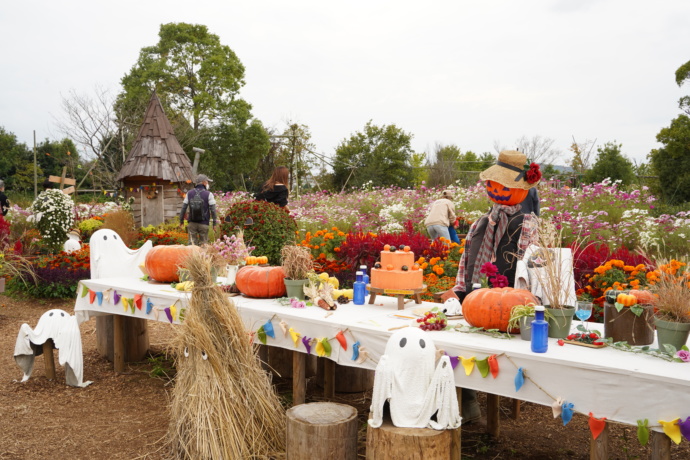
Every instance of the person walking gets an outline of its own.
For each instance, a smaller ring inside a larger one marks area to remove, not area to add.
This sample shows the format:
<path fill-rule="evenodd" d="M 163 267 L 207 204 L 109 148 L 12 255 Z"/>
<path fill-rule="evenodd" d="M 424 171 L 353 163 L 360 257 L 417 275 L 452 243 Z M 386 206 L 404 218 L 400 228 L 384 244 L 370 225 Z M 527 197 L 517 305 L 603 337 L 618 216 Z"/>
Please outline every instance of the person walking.
<path fill-rule="evenodd" d="M 263 186 L 261 192 L 256 197 L 257 200 L 264 201 L 275 204 L 278 206 L 287 208 L 289 191 L 288 185 L 289 177 L 289 169 L 284 166 L 279 166 L 274 171 L 272 175 L 269 179 Z"/>
<path fill-rule="evenodd" d="M 10 205 L 8 198 L 4 192 L 5 192 L 5 185 L 3 180 L 0 180 L 0 210 L 2 214 L 2 217 L 6 215 L 9 209 Z"/>
<path fill-rule="evenodd" d="M 424 223 L 432 240 L 442 237 L 450 241 L 449 226 L 455 222 L 456 218 L 453 201 L 454 195 L 451 190 L 445 190 L 442 194 L 441 198 L 433 202 Z"/>
<path fill-rule="evenodd" d="M 180 214 L 180 227 L 184 227 L 184 220 L 187 210 L 189 210 L 187 229 L 189 237 L 189 244 L 196 245 L 208 244 L 208 239 L 209 225 L 212 218 L 214 229 L 217 225 L 216 204 L 213 194 L 208 190 L 209 183 L 213 181 L 203 174 L 199 174 L 196 178 L 195 183 L 195 188 L 188 191 L 183 202 Z"/>

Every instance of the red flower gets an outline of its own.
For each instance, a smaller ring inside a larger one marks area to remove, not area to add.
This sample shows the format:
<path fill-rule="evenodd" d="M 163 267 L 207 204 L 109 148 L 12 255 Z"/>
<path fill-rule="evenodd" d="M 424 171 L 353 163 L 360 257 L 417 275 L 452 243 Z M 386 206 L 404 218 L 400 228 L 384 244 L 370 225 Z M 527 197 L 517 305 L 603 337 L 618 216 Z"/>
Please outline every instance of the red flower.
<path fill-rule="evenodd" d="M 531 163 L 529 169 L 525 173 L 526 179 L 529 184 L 533 184 L 537 182 L 541 179 L 542 175 L 539 165 L 535 163 Z"/>
<path fill-rule="evenodd" d="M 490 262 L 485 262 L 487 263 L 483 264 L 480 270 L 480 273 L 483 274 L 488 275 L 486 276 L 491 277 L 498 274 L 498 269 L 495 265 Z"/>
<path fill-rule="evenodd" d="M 494 288 L 501 288 L 508 287 L 509 285 L 508 279 L 507 277 L 503 275 L 498 274 L 494 277 L 490 279 L 491 283 Z"/>

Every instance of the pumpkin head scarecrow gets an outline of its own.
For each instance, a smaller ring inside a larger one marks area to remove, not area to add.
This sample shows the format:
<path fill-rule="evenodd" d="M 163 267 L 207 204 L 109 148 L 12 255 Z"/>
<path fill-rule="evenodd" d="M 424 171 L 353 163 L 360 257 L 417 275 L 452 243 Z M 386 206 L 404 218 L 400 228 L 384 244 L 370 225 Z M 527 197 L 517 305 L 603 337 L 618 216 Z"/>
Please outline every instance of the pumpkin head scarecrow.
<path fill-rule="evenodd" d="M 480 267 L 489 262 L 496 266 L 499 274 L 507 278 L 507 286 L 514 286 L 516 263 L 536 237 L 537 222 L 535 216 L 522 213 L 520 204 L 526 197 L 530 189 L 536 186 L 541 178 L 541 173 L 536 163 L 527 164 L 526 155 L 518 151 L 501 151 L 498 156 L 497 163 L 481 173 L 479 178 L 485 181 L 487 195 L 494 203 L 492 209 L 473 224 L 466 237 L 465 250 L 461 258 L 455 287 L 453 289 L 461 299 L 470 291 L 473 284 L 480 283 L 481 278 Z"/>

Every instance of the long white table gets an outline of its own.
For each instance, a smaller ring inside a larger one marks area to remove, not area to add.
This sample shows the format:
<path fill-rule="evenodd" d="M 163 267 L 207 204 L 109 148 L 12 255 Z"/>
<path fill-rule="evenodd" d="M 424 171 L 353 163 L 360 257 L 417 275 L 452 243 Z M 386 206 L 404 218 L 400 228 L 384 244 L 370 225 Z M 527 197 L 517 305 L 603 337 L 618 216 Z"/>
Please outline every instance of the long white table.
<path fill-rule="evenodd" d="M 477 333 L 444 332 L 428 332 L 436 346 L 452 357 L 459 356 L 481 360 L 495 354 L 499 365 L 499 376 L 482 378 L 477 367 L 468 376 L 461 364 L 454 371 L 457 386 L 551 406 L 556 398 L 572 403 L 576 412 L 636 426 L 638 420 L 648 419 L 650 428 L 661 431 L 658 421 L 690 417 L 690 363 L 675 363 L 649 356 L 624 352 L 611 348 L 593 349 L 572 345 L 558 346 L 555 339 L 549 339 L 549 352 L 538 354 L 530 352 L 530 343 L 519 338 L 501 339 Z M 397 311 L 397 298 L 378 296 L 374 305 L 343 305 L 331 313 L 317 307 L 298 309 L 285 306 L 273 299 L 253 299 L 238 295 L 232 298 L 248 330 L 256 331 L 269 320 L 273 326 L 276 338 L 267 337 L 267 345 L 306 353 L 306 349 L 300 338 L 296 347 L 290 334 L 284 335 L 280 325 L 281 321 L 303 337 L 332 339 L 330 359 L 341 365 L 374 369 L 385 348 L 386 342 L 395 329 L 415 323 L 412 311 L 421 306 L 411 302 L 407 310 Z M 189 293 L 178 292 L 168 285 L 154 284 L 131 278 L 82 280 L 75 305 L 75 314 L 81 323 L 96 315 L 109 314 L 122 315 L 168 322 L 164 309 L 175 303 L 178 315 L 173 322 L 179 322 L 179 310 L 187 308 Z M 114 292 L 129 299 L 141 294 L 143 308 L 124 308 L 121 301 L 113 305 Z M 370 357 L 362 362 L 354 361 L 352 346 L 357 341 Z M 515 377 L 520 367 L 524 372 L 525 384 L 516 392 Z M 344 333 L 349 347 L 345 351 L 334 337 L 340 332 Z M 146 315 L 146 302 L 152 307 Z M 99 291 L 104 297 L 99 306 Z M 429 308 L 439 304 L 423 303 Z"/>

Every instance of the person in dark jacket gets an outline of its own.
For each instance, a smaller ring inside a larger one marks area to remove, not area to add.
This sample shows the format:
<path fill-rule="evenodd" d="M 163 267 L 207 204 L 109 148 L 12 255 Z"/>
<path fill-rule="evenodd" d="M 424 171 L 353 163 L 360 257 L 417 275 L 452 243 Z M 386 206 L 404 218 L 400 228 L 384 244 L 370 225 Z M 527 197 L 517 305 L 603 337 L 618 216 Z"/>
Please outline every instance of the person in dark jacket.
<path fill-rule="evenodd" d="M 521 204 L 521 209 L 524 214 L 528 214 L 533 213 L 539 218 L 540 212 L 540 201 L 537 189 L 536 187 L 530 189 L 527 196 Z"/>
<path fill-rule="evenodd" d="M 2 216 L 6 215 L 9 209 L 10 205 L 8 198 L 5 194 L 4 192 L 5 190 L 5 186 L 4 181 L 0 180 L 0 209 Z"/>
<path fill-rule="evenodd" d="M 256 197 L 257 200 L 266 201 L 287 209 L 289 190 L 288 188 L 289 170 L 286 166 L 279 166 L 274 171 L 270 179 L 264 184 L 260 193 Z"/>
<path fill-rule="evenodd" d="M 217 225 L 216 204 L 213 194 L 208 190 L 209 182 L 213 181 L 203 174 L 199 174 L 195 181 L 196 187 L 188 191 L 183 202 L 180 214 L 180 226 L 183 227 L 184 223 L 185 214 L 189 205 L 189 201 L 198 193 L 203 201 L 203 216 L 201 220 L 193 221 L 188 220 L 187 229 L 189 237 L 189 244 L 199 245 L 208 244 L 208 239 L 209 225 L 212 218 L 214 229 Z"/>

